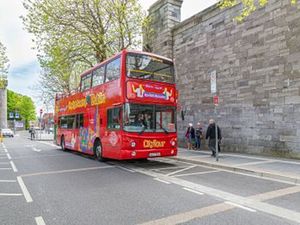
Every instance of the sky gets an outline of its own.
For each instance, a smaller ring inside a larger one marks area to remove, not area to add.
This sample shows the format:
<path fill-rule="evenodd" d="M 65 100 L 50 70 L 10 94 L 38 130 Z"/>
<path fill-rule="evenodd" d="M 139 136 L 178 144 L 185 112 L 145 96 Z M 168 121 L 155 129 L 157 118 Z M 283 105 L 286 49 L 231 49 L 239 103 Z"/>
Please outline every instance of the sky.
<path fill-rule="evenodd" d="M 37 114 L 40 108 L 44 108 L 45 112 L 46 107 L 38 98 L 38 94 L 36 90 L 37 82 L 39 78 L 40 68 L 36 57 L 37 53 L 34 49 L 34 44 L 32 41 L 33 37 L 25 30 L 20 17 L 26 13 L 22 5 L 22 0 L 0 0 L 0 40 L 7 48 L 6 52 L 10 62 L 9 63 L 10 65 L 8 77 L 8 88 L 18 93 L 32 97 L 36 105 Z M 217 0 L 183 0 L 181 12 L 182 21 L 192 16 L 217 2 Z M 145 11 L 157 0 L 139 0 Z"/>

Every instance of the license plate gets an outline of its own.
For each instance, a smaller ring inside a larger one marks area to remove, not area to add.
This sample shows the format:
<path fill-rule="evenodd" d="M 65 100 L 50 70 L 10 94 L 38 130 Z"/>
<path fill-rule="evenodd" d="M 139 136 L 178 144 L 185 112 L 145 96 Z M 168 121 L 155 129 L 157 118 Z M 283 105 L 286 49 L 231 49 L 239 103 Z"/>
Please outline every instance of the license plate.
<path fill-rule="evenodd" d="M 152 153 L 149 153 L 149 157 L 155 157 L 160 156 L 160 152 L 156 152 Z"/>

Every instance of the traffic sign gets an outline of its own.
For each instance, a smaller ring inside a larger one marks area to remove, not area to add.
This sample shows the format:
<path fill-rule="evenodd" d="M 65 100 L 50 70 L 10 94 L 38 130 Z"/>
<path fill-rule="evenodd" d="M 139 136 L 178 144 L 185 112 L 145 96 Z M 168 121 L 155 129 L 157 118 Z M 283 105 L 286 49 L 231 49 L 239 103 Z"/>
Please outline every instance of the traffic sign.
<path fill-rule="evenodd" d="M 213 94 L 217 92 L 216 76 L 216 70 L 214 70 L 209 73 L 210 77 L 211 89 L 211 93 Z"/>
<path fill-rule="evenodd" d="M 218 106 L 219 101 L 219 97 L 217 95 L 213 97 L 213 102 L 215 106 Z"/>

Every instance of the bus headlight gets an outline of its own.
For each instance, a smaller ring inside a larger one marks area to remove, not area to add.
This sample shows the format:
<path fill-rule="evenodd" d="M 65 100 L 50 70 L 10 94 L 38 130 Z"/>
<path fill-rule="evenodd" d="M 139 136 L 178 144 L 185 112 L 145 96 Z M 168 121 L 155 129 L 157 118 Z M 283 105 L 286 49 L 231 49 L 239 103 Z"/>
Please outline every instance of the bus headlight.
<path fill-rule="evenodd" d="M 136 142 L 135 141 L 131 141 L 130 145 L 132 148 L 136 147 Z"/>
<path fill-rule="evenodd" d="M 173 150 L 171 150 L 171 154 L 173 155 L 175 151 Z"/>
<path fill-rule="evenodd" d="M 176 144 L 177 143 L 173 140 L 169 143 L 172 144 L 170 145 L 174 147 Z"/>
<path fill-rule="evenodd" d="M 131 154 L 132 157 L 135 157 L 136 155 L 136 151 L 132 151 Z"/>

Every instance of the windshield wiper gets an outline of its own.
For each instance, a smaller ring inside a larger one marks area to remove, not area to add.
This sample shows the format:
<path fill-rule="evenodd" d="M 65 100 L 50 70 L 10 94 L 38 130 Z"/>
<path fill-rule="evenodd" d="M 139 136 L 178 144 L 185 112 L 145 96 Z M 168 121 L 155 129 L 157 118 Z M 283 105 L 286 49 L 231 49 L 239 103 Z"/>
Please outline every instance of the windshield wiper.
<path fill-rule="evenodd" d="M 142 130 L 139 132 L 139 136 L 140 135 L 146 130 L 146 126 L 143 126 Z"/>
<path fill-rule="evenodd" d="M 166 130 L 168 129 L 165 129 L 159 122 L 155 122 L 159 125 L 160 125 L 161 129 L 167 134 L 170 133 Z"/>

